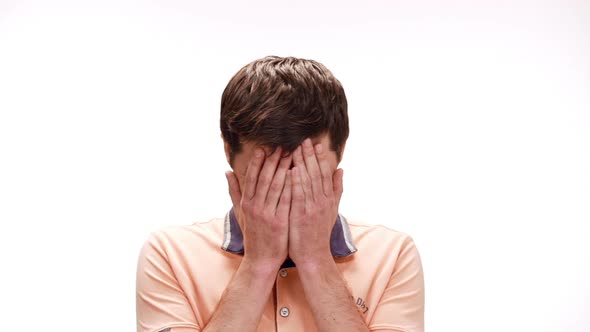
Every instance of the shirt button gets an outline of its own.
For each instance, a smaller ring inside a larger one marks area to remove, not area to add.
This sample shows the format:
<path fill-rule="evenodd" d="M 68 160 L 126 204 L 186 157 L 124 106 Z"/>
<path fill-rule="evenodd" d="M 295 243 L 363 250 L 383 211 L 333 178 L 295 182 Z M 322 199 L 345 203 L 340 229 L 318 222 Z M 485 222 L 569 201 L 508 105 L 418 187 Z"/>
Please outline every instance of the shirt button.
<path fill-rule="evenodd" d="M 288 317 L 289 315 L 289 309 L 286 307 L 284 307 L 280 309 L 280 315 L 283 317 Z"/>
<path fill-rule="evenodd" d="M 286 277 L 288 273 L 286 269 L 281 269 L 279 273 L 281 277 L 285 278 Z"/>

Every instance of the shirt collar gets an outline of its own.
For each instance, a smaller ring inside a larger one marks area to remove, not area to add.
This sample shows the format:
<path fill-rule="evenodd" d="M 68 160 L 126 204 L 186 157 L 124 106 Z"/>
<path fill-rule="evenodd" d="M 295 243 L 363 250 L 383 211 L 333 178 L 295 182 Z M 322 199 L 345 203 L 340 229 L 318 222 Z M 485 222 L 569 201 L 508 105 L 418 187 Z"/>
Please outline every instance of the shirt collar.
<path fill-rule="evenodd" d="M 351 255 L 358 250 L 353 243 L 349 226 L 345 218 L 339 214 L 331 232 L 330 242 L 331 252 L 334 257 L 343 257 Z M 243 235 L 232 208 L 227 214 L 225 218 L 224 235 L 224 241 L 222 245 L 222 249 L 231 253 L 238 254 L 243 254 L 244 250 L 243 243 Z"/>

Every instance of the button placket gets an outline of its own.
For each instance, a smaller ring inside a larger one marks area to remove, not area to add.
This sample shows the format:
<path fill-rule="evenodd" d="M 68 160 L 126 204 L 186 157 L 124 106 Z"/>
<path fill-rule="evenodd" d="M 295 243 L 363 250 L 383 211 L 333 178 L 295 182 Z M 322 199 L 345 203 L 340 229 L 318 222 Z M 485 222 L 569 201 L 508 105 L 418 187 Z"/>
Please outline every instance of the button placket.
<path fill-rule="evenodd" d="M 286 307 L 282 307 L 280 310 L 280 315 L 285 318 L 289 316 L 290 312 L 288 308 Z"/>
<path fill-rule="evenodd" d="M 282 269 L 279 271 L 279 275 L 283 278 L 287 277 L 288 273 L 286 269 Z"/>
<path fill-rule="evenodd" d="M 276 301 L 278 314 L 282 319 L 287 319 L 291 314 L 289 306 L 289 302 L 287 298 L 285 298 L 286 293 L 283 293 L 283 289 L 290 283 L 289 279 L 289 272 L 287 268 L 281 268 L 278 273 L 278 277 L 276 280 Z M 283 324 L 284 324 L 288 321 L 285 320 Z"/>

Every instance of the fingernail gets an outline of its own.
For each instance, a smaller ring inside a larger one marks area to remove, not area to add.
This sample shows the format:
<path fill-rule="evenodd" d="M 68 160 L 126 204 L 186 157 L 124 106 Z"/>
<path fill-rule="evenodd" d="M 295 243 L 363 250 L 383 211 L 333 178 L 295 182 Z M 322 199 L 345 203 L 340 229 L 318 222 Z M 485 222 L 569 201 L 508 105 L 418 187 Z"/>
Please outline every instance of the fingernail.
<path fill-rule="evenodd" d="M 257 148 L 255 151 L 255 157 L 259 158 L 263 156 L 263 151 L 261 149 Z"/>
<path fill-rule="evenodd" d="M 318 153 L 322 153 L 323 149 L 321 142 L 319 145 L 318 143 L 315 147 L 316 151 L 316 153 L 320 154 Z"/>
<path fill-rule="evenodd" d="M 312 139 L 309 138 L 305 139 L 304 143 L 306 146 L 310 146 L 311 144 L 311 140 Z"/>

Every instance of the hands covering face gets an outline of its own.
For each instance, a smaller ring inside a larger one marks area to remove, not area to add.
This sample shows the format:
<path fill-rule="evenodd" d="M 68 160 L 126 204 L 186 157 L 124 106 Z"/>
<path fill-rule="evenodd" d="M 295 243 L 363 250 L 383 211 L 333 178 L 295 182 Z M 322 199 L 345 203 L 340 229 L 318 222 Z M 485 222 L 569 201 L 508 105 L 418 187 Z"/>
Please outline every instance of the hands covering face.
<path fill-rule="evenodd" d="M 313 145 L 310 139 L 306 139 L 291 155 L 283 157 L 280 147 L 267 157 L 262 149 L 257 149 L 248 166 L 244 182 L 241 189 L 234 172 L 226 172 L 230 194 L 236 215 L 244 236 L 245 259 L 257 264 L 262 264 L 269 267 L 279 267 L 288 255 L 297 264 L 318 264 L 320 260 L 331 256 L 330 249 L 330 235 L 338 213 L 338 205 L 343 191 L 342 182 L 343 173 L 341 169 L 335 171 L 331 168 L 326 147 L 321 144 Z M 294 167 L 290 169 L 292 163 Z"/>

